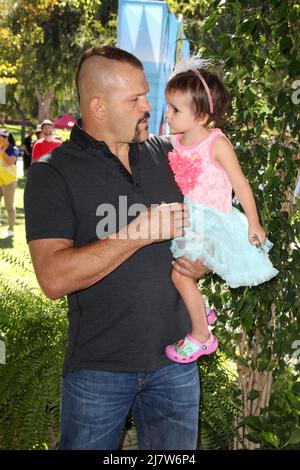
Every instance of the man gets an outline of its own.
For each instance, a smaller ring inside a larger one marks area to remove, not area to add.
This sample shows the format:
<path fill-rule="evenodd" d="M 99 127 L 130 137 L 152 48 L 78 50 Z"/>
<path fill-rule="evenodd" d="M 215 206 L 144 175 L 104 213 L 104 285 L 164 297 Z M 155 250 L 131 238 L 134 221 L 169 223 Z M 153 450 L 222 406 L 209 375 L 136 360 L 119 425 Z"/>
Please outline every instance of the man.
<path fill-rule="evenodd" d="M 32 163 L 39 159 L 43 155 L 47 154 L 53 150 L 58 146 L 61 145 L 61 141 L 53 137 L 53 132 L 54 128 L 53 123 L 47 119 L 42 122 L 41 127 L 42 138 L 37 141 L 33 146 L 32 155 Z"/>
<path fill-rule="evenodd" d="M 61 430 L 60 449 L 117 449 L 128 412 L 132 410 L 136 425 L 139 449 L 195 449 L 197 440 L 199 397 L 199 378 L 196 364 L 182 365 L 171 363 L 164 354 L 165 346 L 189 332 L 190 324 L 183 303 L 171 281 L 171 264 L 170 239 L 182 234 L 188 215 L 168 164 L 167 153 L 171 148 L 169 140 L 148 136 L 148 119 L 151 108 L 147 99 L 148 87 L 141 62 L 128 52 L 109 46 L 91 48 L 82 57 L 77 74 L 77 87 L 82 118 L 72 130 L 70 139 L 30 168 L 25 195 L 27 237 L 36 274 L 42 288 L 48 297 L 55 299 L 67 294 L 69 307 L 69 332 L 62 389 Z M 174 262 L 174 267 L 183 274 L 196 278 L 206 272 L 201 263 L 181 259 Z M 136 209 L 145 207 L 137 217 Z M 105 225 L 111 225 L 108 236 Z"/>
<path fill-rule="evenodd" d="M 36 138 L 36 140 L 40 140 L 42 133 L 41 124 L 37 124 L 35 132 Z M 36 142 L 35 140 L 34 143 Z"/>

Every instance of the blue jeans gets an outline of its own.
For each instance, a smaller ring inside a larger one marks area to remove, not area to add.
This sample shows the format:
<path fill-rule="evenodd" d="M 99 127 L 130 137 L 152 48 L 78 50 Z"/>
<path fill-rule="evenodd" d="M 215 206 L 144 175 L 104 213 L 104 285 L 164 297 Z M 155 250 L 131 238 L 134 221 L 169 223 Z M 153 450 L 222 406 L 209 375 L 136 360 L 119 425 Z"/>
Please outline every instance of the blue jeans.
<path fill-rule="evenodd" d="M 154 372 L 148 373 L 122 373 L 82 370 L 69 373 L 63 380 L 62 387 L 61 420 L 61 438 L 58 448 L 62 450 L 74 449 L 114 450 L 118 449 L 125 422 L 130 409 L 134 418 L 137 431 L 139 449 L 156 450 L 196 450 L 198 429 L 200 388 L 197 364 L 193 363 L 185 365 L 174 364 L 163 367 Z"/>

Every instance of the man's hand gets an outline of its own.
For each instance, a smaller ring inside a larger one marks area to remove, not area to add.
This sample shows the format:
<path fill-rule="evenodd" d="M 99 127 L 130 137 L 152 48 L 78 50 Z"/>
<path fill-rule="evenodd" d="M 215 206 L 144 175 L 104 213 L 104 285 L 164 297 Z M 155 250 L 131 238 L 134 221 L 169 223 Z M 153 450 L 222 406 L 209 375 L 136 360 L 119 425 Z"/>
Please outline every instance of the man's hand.
<path fill-rule="evenodd" d="M 184 257 L 181 257 L 172 262 L 172 265 L 175 270 L 181 274 L 185 276 L 193 279 L 196 280 L 201 277 L 206 273 L 210 271 L 199 259 L 194 262 Z"/>
<path fill-rule="evenodd" d="M 175 237 L 182 237 L 184 228 L 190 225 L 189 218 L 189 212 L 188 205 L 180 203 L 173 203 L 167 204 L 163 203 L 156 207 L 150 208 L 144 211 L 129 224 L 127 228 L 127 236 L 133 240 L 139 240 L 144 245 L 171 239 Z"/>

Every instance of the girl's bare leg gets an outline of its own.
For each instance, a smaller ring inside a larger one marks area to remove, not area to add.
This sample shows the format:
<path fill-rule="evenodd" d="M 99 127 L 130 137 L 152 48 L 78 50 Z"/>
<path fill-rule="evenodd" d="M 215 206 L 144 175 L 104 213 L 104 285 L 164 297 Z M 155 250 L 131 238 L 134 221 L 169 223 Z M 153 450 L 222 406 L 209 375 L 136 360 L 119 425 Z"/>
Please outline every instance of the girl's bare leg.
<path fill-rule="evenodd" d="M 192 325 L 192 330 L 191 334 L 193 338 L 200 342 L 205 343 L 210 337 L 210 333 L 208 326 L 205 310 L 205 306 L 202 295 L 198 287 L 196 282 L 192 279 L 182 275 L 173 269 L 171 277 L 175 286 L 182 298 L 188 311 Z"/>

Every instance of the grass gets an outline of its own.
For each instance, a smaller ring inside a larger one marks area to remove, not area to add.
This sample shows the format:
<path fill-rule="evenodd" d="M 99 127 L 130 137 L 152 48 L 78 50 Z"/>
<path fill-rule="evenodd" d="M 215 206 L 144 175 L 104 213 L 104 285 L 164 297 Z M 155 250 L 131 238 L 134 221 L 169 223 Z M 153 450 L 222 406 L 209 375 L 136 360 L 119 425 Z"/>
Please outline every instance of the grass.
<path fill-rule="evenodd" d="M 5 237 L 5 232 L 7 228 L 7 214 L 4 205 L 3 197 L 1 203 L 1 213 L 0 220 L 1 224 L 0 231 L 0 270 L 1 276 L 9 281 L 13 286 L 15 282 L 27 284 L 30 289 L 39 289 L 31 262 L 25 234 L 25 221 L 23 203 L 23 195 L 25 183 L 25 180 L 22 178 L 18 180 L 18 185 L 15 196 L 16 216 L 16 220 L 14 237 Z M 9 262 L 10 258 L 16 260 L 16 263 Z"/>
<path fill-rule="evenodd" d="M 22 165 L 22 158 L 19 156 L 18 167 L 18 185 L 15 196 L 16 216 L 16 222 L 14 230 L 14 237 L 5 238 L 5 233 L 7 226 L 7 214 L 4 205 L 3 197 L 0 203 L 0 207 L 1 211 L 0 216 L 0 269 L 1 276 L 13 283 L 18 282 L 28 284 L 31 290 L 33 288 L 39 289 L 31 262 L 25 234 L 25 221 L 23 203 L 23 195 L 25 183 L 21 169 Z M 14 135 L 17 146 L 21 145 L 21 125 L 6 125 L 5 128 Z M 71 131 L 63 130 L 55 130 L 55 134 L 62 136 L 62 140 L 67 140 Z M 10 262 L 11 259 L 16 260 L 14 263 Z M 16 270 L 16 264 L 18 267 Z"/>
<path fill-rule="evenodd" d="M 21 126 L 19 125 L 4 125 L 5 129 L 12 133 L 16 141 L 16 145 L 19 146 L 21 145 Z M 70 131 L 67 130 L 55 129 L 55 134 L 62 137 L 62 141 L 69 139 Z M 29 129 L 30 128 L 26 126 L 26 133 Z"/>
<path fill-rule="evenodd" d="M 16 141 L 16 145 L 18 146 L 21 145 L 21 126 L 17 125 L 7 125 L 6 124 L 5 129 L 12 133 Z"/>

